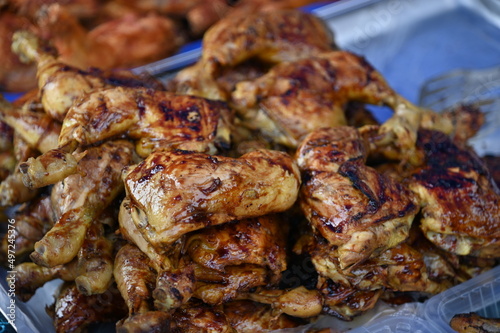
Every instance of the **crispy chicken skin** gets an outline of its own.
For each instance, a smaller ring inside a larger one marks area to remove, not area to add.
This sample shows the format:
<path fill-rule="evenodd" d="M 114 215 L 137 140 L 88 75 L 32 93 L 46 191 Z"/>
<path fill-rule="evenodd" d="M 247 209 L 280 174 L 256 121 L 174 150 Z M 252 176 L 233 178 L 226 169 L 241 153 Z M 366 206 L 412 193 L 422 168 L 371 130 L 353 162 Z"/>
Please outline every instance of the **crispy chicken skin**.
<path fill-rule="evenodd" d="M 306 137 L 297 151 L 297 161 L 303 175 L 303 182 L 299 202 L 306 217 L 314 229 L 332 245 L 337 246 L 335 252 L 342 270 L 361 263 L 404 241 L 408 236 L 410 227 L 414 217 L 418 211 L 418 207 L 413 198 L 413 193 L 394 180 L 379 173 L 374 169 L 365 165 L 367 154 L 366 144 L 356 129 L 351 127 L 336 127 L 316 130 Z"/>
<path fill-rule="evenodd" d="M 254 217 L 283 211 L 291 207 L 296 199 L 300 182 L 299 172 L 294 162 L 287 154 L 275 151 L 258 150 L 244 155 L 237 159 L 183 151 L 166 151 L 153 153 L 137 166 L 129 168 L 124 182 L 131 206 L 131 213 L 135 224 L 141 233 L 130 236 L 141 236 L 155 248 L 160 251 L 186 233 L 212 225 L 222 224 L 233 220 Z"/>
<path fill-rule="evenodd" d="M 123 317 L 126 312 L 126 307 L 120 294 L 115 285 L 112 285 L 104 294 L 87 296 L 80 293 L 74 283 L 65 283 L 62 287 L 56 301 L 54 311 L 54 323 L 57 333 L 84 332 L 89 324 L 103 322 L 113 322 Z"/>
<path fill-rule="evenodd" d="M 332 51 L 296 61 L 282 63 L 272 68 L 269 72 L 253 81 L 240 82 L 236 85 L 236 89 L 232 95 L 232 101 L 250 127 L 267 131 L 281 143 L 291 146 L 297 146 L 303 136 L 320 127 L 331 127 L 346 124 L 344 112 L 347 102 L 354 101 L 396 107 L 397 95 L 386 82 L 384 78 L 363 58 L 346 51 Z"/>
<path fill-rule="evenodd" d="M 89 149 L 81 161 L 82 169 L 87 173 L 71 175 L 53 187 L 52 192 L 53 202 L 57 202 L 61 212 L 57 217 L 57 221 L 54 225 L 35 246 L 35 250 L 31 255 L 31 259 L 36 263 L 43 266 L 51 267 L 69 262 L 76 256 L 84 241 L 86 233 L 93 219 L 97 217 L 123 190 L 123 184 L 121 178 L 121 169 L 132 163 L 133 147 L 129 142 L 123 140 L 104 143 L 100 146 Z"/>
<path fill-rule="evenodd" d="M 225 103 L 193 96 L 179 95 L 167 92 L 143 88 L 114 87 L 100 90 L 90 93 L 72 106 L 64 120 L 59 138 L 59 147 L 35 159 L 31 159 L 22 165 L 25 183 L 31 187 L 45 186 L 76 172 L 77 168 L 76 157 L 71 154 L 79 147 L 85 148 L 105 140 L 124 135 L 133 140 L 137 140 L 136 150 L 139 155 L 146 157 L 155 149 L 181 149 L 212 153 L 229 148 L 233 114 Z"/>
<path fill-rule="evenodd" d="M 441 132 L 425 130 L 420 130 L 418 140 L 418 145 L 425 155 L 425 164 L 413 174 L 410 187 L 420 199 L 422 207 L 422 214 L 421 227 L 426 237 L 436 245 L 450 252 L 460 255 L 469 255 L 488 258 L 498 257 L 500 252 L 500 232 L 497 226 L 500 219 L 500 192 L 492 179 L 486 166 L 474 152 L 466 148 L 461 148 L 452 142 L 450 138 Z"/>
<path fill-rule="evenodd" d="M 458 314 L 453 317 L 450 322 L 450 325 L 452 329 L 459 333 L 491 333 L 500 332 L 500 319 L 494 318 L 486 318 L 479 315 L 475 313 L 466 313 L 462 314 Z"/>

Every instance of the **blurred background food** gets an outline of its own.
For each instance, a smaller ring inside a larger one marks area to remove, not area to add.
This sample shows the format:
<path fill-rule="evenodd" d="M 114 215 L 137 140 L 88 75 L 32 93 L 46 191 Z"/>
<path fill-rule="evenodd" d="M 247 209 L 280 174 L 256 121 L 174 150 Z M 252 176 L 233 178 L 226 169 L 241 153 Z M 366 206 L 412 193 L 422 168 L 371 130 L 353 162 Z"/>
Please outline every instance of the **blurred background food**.
<path fill-rule="evenodd" d="M 212 1 L 196 0 L 135 1 L 115 0 L 65 0 L 61 1 L 49 0 L 0 0 L 0 48 L 4 58 L 0 66 L 0 91 L 9 92 L 25 92 L 35 87 L 35 65 L 23 63 L 10 49 L 13 32 L 20 29 L 30 30 L 46 40 L 50 40 L 60 56 L 60 60 L 70 65 L 85 69 L 89 67 L 98 67 L 102 69 L 123 68 L 130 68 L 146 64 L 172 55 L 185 43 L 201 38 L 206 30 L 221 18 L 241 12 L 248 13 L 260 11 L 270 11 L 282 8 L 296 8 L 314 2 L 313 0 L 275 0 L 271 1 L 259 0 L 216 0 Z"/>

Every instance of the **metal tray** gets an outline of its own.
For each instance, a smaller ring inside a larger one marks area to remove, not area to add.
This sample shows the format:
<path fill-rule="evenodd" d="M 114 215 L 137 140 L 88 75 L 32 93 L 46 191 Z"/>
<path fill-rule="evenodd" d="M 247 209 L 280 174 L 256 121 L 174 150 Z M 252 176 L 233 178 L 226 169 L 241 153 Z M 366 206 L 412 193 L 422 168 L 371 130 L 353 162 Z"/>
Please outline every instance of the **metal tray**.
<path fill-rule="evenodd" d="M 340 47 L 365 56 L 385 77 L 392 87 L 412 102 L 418 102 L 419 89 L 428 79 L 455 69 L 481 69 L 500 65 L 500 7 L 495 0 L 343 0 L 326 5 L 312 6 L 308 10 L 324 19 L 335 32 L 337 42 Z M 370 312 L 355 321 L 360 325 L 351 332 L 399 332 L 446 332 L 436 316 L 429 316 L 436 303 L 445 302 L 445 293 L 432 298 L 428 303 L 415 305 L 402 311 L 388 311 L 388 314 Z M 54 281 L 38 291 L 34 298 L 25 304 L 16 301 L 16 325 L 19 332 L 53 332 L 50 319 L 45 313 L 44 308 L 53 301 L 52 296 L 58 282 Z M 195 43 L 186 47 L 183 52 L 167 59 L 135 69 L 136 72 L 148 72 L 166 79 L 177 70 L 196 61 L 200 53 L 200 44 Z M 7 286 L 3 281 L 0 293 L 0 312 L 7 313 L 10 300 L 7 294 Z M 473 284 L 483 285 L 491 280 L 491 273 L 463 284 L 464 288 Z M 481 293 L 470 293 L 471 301 L 482 306 Z M 380 120 L 385 120 L 390 114 L 386 109 L 379 109 L 377 115 Z M 352 328 L 333 323 L 332 326 L 345 330 Z M 94 330 L 100 332 L 113 330 L 108 326 Z M 456 309 L 447 307 L 445 319 Z M 5 280 L 5 270 L 0 268 L 0 279 Z M 498 295 L 499 291 L 495 288 L 494 295 Z"/>

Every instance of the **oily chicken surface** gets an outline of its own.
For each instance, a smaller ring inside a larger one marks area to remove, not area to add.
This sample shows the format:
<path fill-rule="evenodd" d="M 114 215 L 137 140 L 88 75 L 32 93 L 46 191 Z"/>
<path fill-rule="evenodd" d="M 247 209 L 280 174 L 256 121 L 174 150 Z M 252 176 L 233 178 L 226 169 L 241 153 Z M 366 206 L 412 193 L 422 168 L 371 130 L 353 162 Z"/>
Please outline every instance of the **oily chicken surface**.
<path fill-rule="evenodd" d="M 459 146 L 443 133 L 435 131 L 421 130 L 419 134 L 418 144 L 425 154 L 425 164 L 412 175 L 411 188 L 421 200 L 423 216 L 421 222 L 421 227 L 426 237 L 433 243 L 447 251 L 460 255 L 469 255 L 488 258 L 498 257 L 500 232 L 497 225 L 500 219 L 499 192 L 498 188 L 492 179 L 486 166 L 476 154 L 467 148 Z"/>
<path fill-rule="evenodd" d="M 381 75 L 363 58 L 346 51 L 331 51 L 295 61 L 282 63 L 272 68 L 269 72 L 253 81 L 241 82 L 236 85 L 236 89 L 232 95 L 232 100 L 235 106 L 240 112 L 248 127 L 268 132 L 271 137 L 275 137 L 279 142 L 291 146 L 297 146 L 303 136 L 318 128 L 345 125 L 346 121 L 344 112 L 347 102 L 356 101 L 370 104 L 396 106 L 397 96 Z"/>
<path fill-rule="evenodd" d="M 232 121 L 232 112 L 224 103 L 186 95 L 177 95 L 169 92 L 139 88 L 116 87 L 91 92 L 72 106 L 64 120 L 59 138 L 59 147 L 35 159 L 31 159 L 24 163 L 21 170 L 24 174 L 24 182 L 31 187 L 39 187 L 50 184 L 76 172 L 77 162 L 72 153 L 79 147 L 85 148 L 91 145 L 123 135 L 137 141 L 136 152 L 144 158 L 154 150 L 160 148 L 192 150 L 211 153 L 228 148 L 230 144 L 230 132 Z"/>
<path fill-rule="evenodd" d="M 359 264 L 371 257 L 376 256 L 386 250 L 397 245 L 407 238 L 411 224 L 418 208 L 410 191 L 394 180 L 365 165 L 367 154 L 366 144 L 356 129 L 351 127 L 336 127 L 317 130 L 306 137 L 297 151 L 297 160 L 303 174 L 304 183 L 302 187 L 299 201 L 303 211 L 313 228 L 332 245 L 337 246 L 336 253 L 342 270 Z"/>
<path fill-rule="evenodd" d="M 138 165 L 129 169 L 124 181 L 128 198 L 131 202 L 130 210 L 135 224 L 140 231 L 134 237 L 142 237 L 155 248 L 160 249 L 173 243 L 185 233 L 209 226 L 228 222 L 236 219 L 249 218 L 283 211 L 291 207 L 296 199 L 300 182 L 299 171 L 292 159 L 285 153 L 274 151 L 259 150 L 244 155 L 237 159 L 183 151 L 165 151 L 153 153 Z"/>
<path fill-rule="evenodd" d="M 35 250 L 31 255 L 32 260 L 39 265 L 50 267 L 69 262 L 76 256 L 84 241 L 88 229 L 93 221 L 123 190 L 123 184 L 121 180 L 121 169 L 132 163 L 133 147 L 128 141 L 120 141 L 108 142 L 96 147 L 89 149 L 81 161 L 83 169 L 86 173 L 71 175 L 52 187 L 52 200 L 57 208 L 55 215 L 57 221 L 51 229 L 34 246 Z"/>

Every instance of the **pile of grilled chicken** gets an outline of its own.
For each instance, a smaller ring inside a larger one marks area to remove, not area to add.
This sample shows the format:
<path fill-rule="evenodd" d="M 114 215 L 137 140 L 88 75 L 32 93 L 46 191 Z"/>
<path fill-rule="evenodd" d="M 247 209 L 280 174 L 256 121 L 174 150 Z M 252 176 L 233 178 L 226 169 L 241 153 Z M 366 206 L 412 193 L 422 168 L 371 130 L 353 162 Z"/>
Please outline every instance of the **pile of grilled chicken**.
<path fill-rule="evenodd" d="M 58 332 L 80 332 L 93 322 L 114 321 L 119 332 L 254 332 L 302 325 L 325 313 L 348 321 L 370 309 L 379 301 L 400 303 L 436 294 L 495 265 L 500 254 L 500 192 L 484 162 L 466 144 L 481 125 L 481 111 L 471 106 L 461 106 L 440 114 L 417 107 L 398 95 L 363 57 L 337 48 L 329 29 L 316 17 L 293 9 L 265 14 L 226 17 L 205 34 L 201 59 L 167 83 L 123 72 L 83 71 L 61 62 L 46 44 L 25 30 L 14 33 L 12 49 L 23 59 L 37 64 L 38 89 L 12 104 L 3 101 L 0 108 L 1 188 L 0 206 L 16 221 L 17 296 L 26 302 L 46 282 L 58 278 L 64 281 L 51 312 Z M 392 108 L 393 116 L 380 125 L 365 106 L 369 104 Z M 2 255 L 8 256 L 9 237 L 2 240 Z"/>

